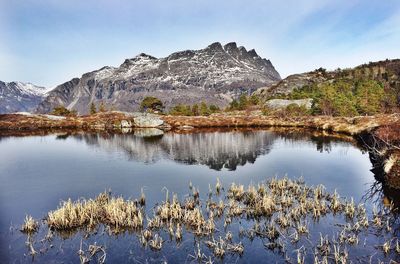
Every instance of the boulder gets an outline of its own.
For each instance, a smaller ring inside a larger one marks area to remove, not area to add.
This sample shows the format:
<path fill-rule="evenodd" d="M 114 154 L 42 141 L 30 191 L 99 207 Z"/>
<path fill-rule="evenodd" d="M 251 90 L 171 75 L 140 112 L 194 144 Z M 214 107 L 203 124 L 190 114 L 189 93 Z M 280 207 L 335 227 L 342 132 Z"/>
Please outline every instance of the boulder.
<path fill-rule="evenodd" d="M 127 120 L 122 120 L 121 123 L 121 128 L 131 128 L 132 126 L 132 122 Z"/>
<path fill-rule="evenodd" d="M 311 109 L 312 105 L 313 99 L 309 98 L 305 99 L 292 100 L 280 99 L 274 99 L 268 100 L 265 104 L 266 107 L 273 109 L 283 109 L 292 104 L 294 104 L 300 107 L 301 106 L 307 107 L 305 108 L 307 109 Z"/>
<path fill-rule="evenodd" d="M 136 114 L 136 116 L 134 118 L 134 127 L 145 128 L 156 128 L 161 126 L 164 125 L 164 121 L 157 115 L 145 113 L 143 114 Z"/>

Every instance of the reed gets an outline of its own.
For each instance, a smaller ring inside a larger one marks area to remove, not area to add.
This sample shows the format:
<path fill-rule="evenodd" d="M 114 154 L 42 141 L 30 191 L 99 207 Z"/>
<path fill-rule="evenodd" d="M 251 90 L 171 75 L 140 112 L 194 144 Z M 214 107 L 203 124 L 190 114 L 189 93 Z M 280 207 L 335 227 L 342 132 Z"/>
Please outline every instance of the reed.
<path fill-rule="evenodd" d="M 25 218 L 24 222 L 21 228 L 21 232 L 29 234 L 36 233 L 39 228 L 39 222 L 37 221 L 31 216 L 26 215 Z"/>
<path fill-rule="evenodd" d="M 142 187 L 138 200 L 126 199 L 122 197 L 115 197 L 105 191 L 93 199 L 66 200 L 61 202 L 57 209 L 48 213 L 45 219 L 48 227 L 60 234 L 66 233 L 70 234 L 77 230 L 90 231 L 103 224 L 113 235 L 130 230 L 136 232 L 142 245 L 148 246 L 153 250 L 161 250 L 164 242 L 162 234 L 170 236 L 171 241 L 181 242 L 186 234 L 190 233 L 197 237 L 198 241 L 203 241 L 215 257 L 222 258 L 227 254 L 244 254 L 244 246 L 240 243 L 233 243 L 235 237 L 228 228 L 232 223 L 236 224 L 245 219 L 255 223 L 245 228 L 239 226 L 239 238 L 245 236 L 251 240 L 257 237 L 269 240 L 264 246 L 270 250 L 277 250 L 287 257 L 286 246 L 300 245 L 314 235 L 309 224 L 310 219 L 317 222 L 328 214 L 342 216 L 345 222 L 337 231 L 337 240 L 320 234 L 319 241 L 311 247 L 315 260 L 321 263 L 331 260 L 337 263 L 347 263 L 349 255 L 345 246 L 357 246 L 359 242 L 359 234 L 372 226 L 380 231 L 392 233 L 391 218 L 374 208 L 371 221 L 363 204 L 356 204 L 353 198 L 343 200 L 336 191 L 330 194 L 322 184 L 312 187 L 307 186 L 302 179 L 294 180 L 285 177 L 280 179 L 276 177 L 264 182 L 246 186 L 234 183 L 225 191 L 218 178 L 215 187 L 215 194 L 211 189 L 204 208 L 199 189 L 190 184 L 190 193 L 180 200 L 177 194 L 171 194 L 165 187 L 166 199 L 154 207 L 152 216 L 146 216 L 144 208 L 146 198 Z M 27 216 L 21 230 L 26 233 L 35 233 L 40 226 L 31 216 Z M 400 254 L 400 246 L 397 240 L 394 246 L 390 240 L 378 247 L 386 254 L 393 252 Z M 297 253 L 297 263 L 304 263 L 305 259 L 310 260 L 310 251 L 300 249 Z M 200 252 L 200 262 L 206 262 L 210 259 Z M 213 238 L 216 233 L 222 234 L 217 241 Z M 225 230 L 219 230 L 218 225 L 223 223 Z"/>
<path fill-rule="evenodd" d="M 144 217 L 140 208 L 138 208 L 135 202 L 131 200 L 125 200 L 121 197 L 111 197 L 110 194 L 102 193 L 94 199 L 85 200 L 83 199 L 73 202 L 69 199 L 61 203 L 58 209 L 49 212 L 46 218 L 46 221 L 49 227 L 58 230 L 66 230 L 78 228 L 93 227 L 99 224 L 103 224 L 112 227 L 116 233 L 125 229 L 135 229 L 143 227 Z"/>

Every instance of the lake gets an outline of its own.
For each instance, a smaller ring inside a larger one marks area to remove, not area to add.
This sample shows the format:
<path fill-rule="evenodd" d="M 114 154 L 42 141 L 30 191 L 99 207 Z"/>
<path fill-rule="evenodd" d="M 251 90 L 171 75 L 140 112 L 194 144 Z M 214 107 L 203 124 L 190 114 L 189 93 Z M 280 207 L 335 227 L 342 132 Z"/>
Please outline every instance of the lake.
<path fill-rule="evenodd" d="M 159 231 L 164 241 L 162 249 L 158 251 L 151 250 L 148 246 L 142 246 L 137 232 L 124 232 L 117 235 L 109 235 L 104 225 L 89 235 L 82 231 L 63 237 L 55 235 L 51 241 L 41 241 L 48 233 L 43 223 L 38 232 L 32 238 L 33 246 L 38 253 L 33 259 L 25 242 L 28 237 L 19 231 L 26 214 L 31 215 L 38 220 L 45 218 L 48 212 L 57 208 L 62 200 L 96 197 L 99 193 L 110 190 L 113 195 L 127 198 L 139 198 L 142 188 L 146 197 L 145 211 L 147 218 L 153 215 L 153 207 L 165 200 L 167 189 L 171 197 L 173 192 L 180 198 L 188 197 L 190 184 L 199 190 L 202 203 L 206 200 L 210 185 L 214 188 L 218 178 L 226 191 L 233 182 L 247 186 L 251 184 L 256 185 L 274 177 L 281 178 L 300 179 L 308 186 L 324 185 L 327 193 L 337 191 L 341 197 L 353 197 L 355 203 L 363 203 L 372 220 L 373 207 L 382 208 L 385 198 L 371 170 L 372 166 L 368 152 L 360 148 L 353 139 L 304 131 L 247 129 L 199 130 L 188 132 L 162 132 L 158 130 L 148 129 L 131 131 L 125 134 L 72 132 L 35 136 L 0 136 L 0 251 L 2 263 L 75 263 L 79 262 L 78 252 L 82 240 L 83 249 L 94 243 L 105 247 L 107 263 L 130 263 L 166 262 L 171 263 L 196 262 L 197 244 L 205 256 L 204 261 L 211 259 L 215 262 L 252 263 L 261 259 L 272 262 L 296 261 L 298 247 L 317 244 L 321 234 L 334 238 L 346 221 L 345 217 L 328 214 L 317 221 L 307 219 L 310 233 L 301 240 L 302 244 L 288 242 L 284 250 L 269 249 L 267 238 L 243 236 L 242 230 L 250 227 L 255 223 L 254 219 L 241 218 L 232 220 L 232 224 L 224 228 L 224 219 L 217 219 L 215 239 L 225 235 L 228 229 L 233 235 L 233 241 L 242 242 L 244 249 L 243 254 L 227 254 L 221 259 L 214 256 L 212 250 L 204 243 L 209 237 L 200 237 L 184 231 L 182 240 L 179 244 L 169 237 L 166 231 Z M 342 246 L 349 252 L 349 259 L 355 262 L 369 261 L 371 254 L 374 263 L 378 261 L 400 260 L 395 248 L 397 222 L 394 216 L 390 216 L 390 230 L 370 229 L 360 231 L 358 244 Z M 391 239 L 391 250 L 387 255 L 376 248 Z M 306 262 L 314 261 L 314 256 L 310 251 L 305 254 Z"/>

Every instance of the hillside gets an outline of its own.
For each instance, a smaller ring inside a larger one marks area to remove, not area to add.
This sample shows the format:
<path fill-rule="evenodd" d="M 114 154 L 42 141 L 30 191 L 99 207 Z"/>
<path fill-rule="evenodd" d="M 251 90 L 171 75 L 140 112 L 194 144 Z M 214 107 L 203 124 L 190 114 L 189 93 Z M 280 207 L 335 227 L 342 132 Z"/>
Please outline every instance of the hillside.
<path fill-rule="evenodd" d="M 314 71 L 305 73 L 292 75 L 272 85 L 260 88 L 254 92 L 264 102 L 271 99 L 302 99 L 309 98 L 313 99 L 313 108 L 314 114 L 339 115 L 375 114 L 385 112 L 397 112 L 400 101 L 400 59 L 372 62 L 348 69 L 338 69 L 334 71 L 327 71 L 321 68 Z"/>

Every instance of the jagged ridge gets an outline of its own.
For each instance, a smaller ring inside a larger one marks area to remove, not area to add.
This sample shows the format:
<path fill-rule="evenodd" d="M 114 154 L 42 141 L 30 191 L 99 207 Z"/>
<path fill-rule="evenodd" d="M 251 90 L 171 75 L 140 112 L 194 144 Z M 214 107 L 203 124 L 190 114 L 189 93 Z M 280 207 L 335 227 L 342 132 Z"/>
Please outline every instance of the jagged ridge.
<path fill-rule="evenodd" d="M 127 59 L 118 67 L 104 67 L 98 70 L 83 74 L 81 78 L 76 78 L 56 87 L 38 107 L 38 112 L 50 112 L 55 106 L 63 105 L 70 109 L 74 109 L 82 114 L 88 112 L 89 105 L 93 102 L 98 105 L 102 102 L 110 108 L 126 111 L 137 110 L 142 99 L 149 95 L 159 97 L 168 108 L 179 103 L 192 104 L 204 101 L 221 106 L 227 105 L 231 99 L 243 93 L 250 93 L 261 87 L 280 80 L 280 76 L 270 61 L 262 58 L 253 50 L 248 51 L 243 47 L 237 47 L 236 42 L 229 43 L 224 46 L 217 42 L 202 50 L 188 50 L 174 53 L 165 58 L 158 58 L 142 53 L 132 59 Z"/>

